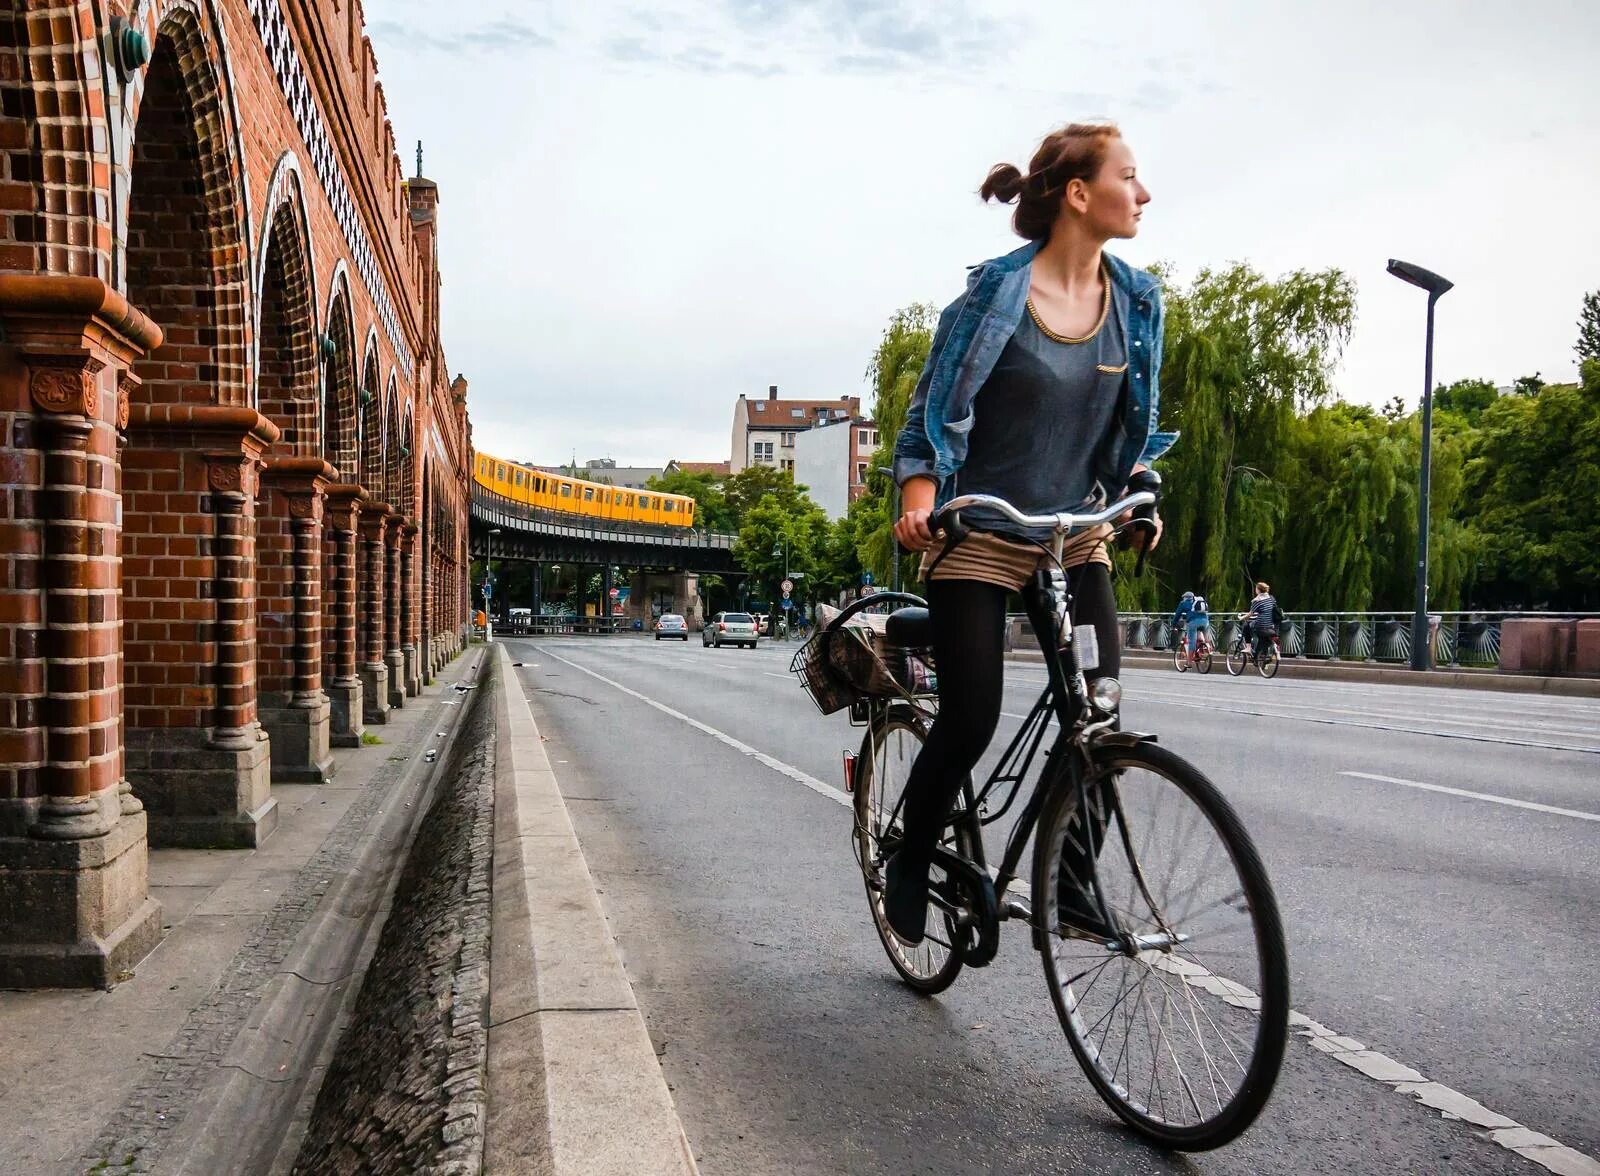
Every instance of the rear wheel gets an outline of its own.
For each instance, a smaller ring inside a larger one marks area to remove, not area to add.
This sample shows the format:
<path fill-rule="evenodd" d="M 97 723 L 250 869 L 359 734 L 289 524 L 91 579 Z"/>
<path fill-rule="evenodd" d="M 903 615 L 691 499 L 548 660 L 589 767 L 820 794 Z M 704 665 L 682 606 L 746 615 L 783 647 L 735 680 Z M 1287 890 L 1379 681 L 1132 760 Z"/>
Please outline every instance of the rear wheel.
<path fill-rule="evenodd" d="M 901 836 L 904 793 L 910 770 L 927 735 L 923 717 L 909 706 L 894 706 L 868 729 L 854 768 L 855 853 L 863 874 L 872 920 L 891 963 L 907 984 L 923 994 L 937 994 L 955 981 L 964 963 L 956 948 L 958 931 L 951 917 L 931 903 L 927 909 L 924 940 L 910 947 L 890 931 L 883 905 L 884 866 L 888 855 L 883 844 L 893 845 Z M 947 830 L 943 846 L 969 859 L 976 853 L 964 823 L 955 830 Z M 944 882 L 943 871 L 934 866 L 930 874 L 930 890 Z"/>
<path fill-rule="evenodd" d="M 1280 657 L 1276 642 L 1269 642 L 1262 653 L 1258 655 L 1257 662 L 1258 670 L 1262 677 L 1268 679 L 1274 678 L 1279 668 Z"/>
<path fill-rule="evenodd" d="M 1097 750 L 1085 789 L 1065 775 L 1055 784 L 1039 825 L 1033 894 L 1039 926 L 1044 929 L 1043 965 L 1059 1020 L 1078 1061 L 1102 1098 L 1126 1122 L 1163 1145 L 1192 1151 L 1213 1148 L 1233 1140 L 1256 1119 L 1272 1092 L 1286 1045 L 1290 1001 L 1287 955 L 1275 897 L 1256 850 L 1230 805 L 1199 770 L 1161 747 L 1142 745 Z M 1095 878 L 1116 926 L 1102 924 Z M 1088 801 L 1089 821 L 1080 814 L 1080 795 Z"/>

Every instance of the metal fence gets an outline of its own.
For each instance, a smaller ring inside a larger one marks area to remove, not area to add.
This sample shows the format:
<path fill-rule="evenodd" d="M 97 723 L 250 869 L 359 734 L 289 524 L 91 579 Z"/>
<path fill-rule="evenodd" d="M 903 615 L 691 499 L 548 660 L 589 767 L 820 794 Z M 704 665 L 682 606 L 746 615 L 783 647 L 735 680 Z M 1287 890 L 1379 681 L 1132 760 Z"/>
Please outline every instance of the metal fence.
<path fill-rule="evenodd" d="M 1390 612 L 1324 612 L 1286 613 L 1278 638 L 1283 657 L 1294 658 L 1404 664 L 1410 660 L 1412 638 L 1410 613 Z M 1501 623 L 1512 618 L 1577 619 L 1600 616 L 1592 613 L 1448 612 L 1430 614 L 1430 638 L 1435 665 L 1493 669 L 1499 666 Z M 1175 637 L 1170 614 L 1120 613 L 1124 648 L 1170 652 Z M 1220 650 L 1229 648 L 1241 630 L 1241 622 L 1231 616 L 1221 619 L 1214 615 L 1208 627 Z"/>

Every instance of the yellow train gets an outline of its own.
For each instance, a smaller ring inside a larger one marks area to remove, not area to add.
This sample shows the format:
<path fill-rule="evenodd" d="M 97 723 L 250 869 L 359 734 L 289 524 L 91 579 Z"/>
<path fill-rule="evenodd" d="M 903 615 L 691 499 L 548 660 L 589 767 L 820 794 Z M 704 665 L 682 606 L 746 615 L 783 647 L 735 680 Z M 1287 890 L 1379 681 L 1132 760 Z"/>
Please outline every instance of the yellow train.
<path fill-rule="evenodd" d="M 630 489 L 542 471 L 522 464 L 474 452 L 474 475 L 477 482 L 493 493 L 522 504 L 597 519 L 687 528 L 694 525 L 696 503 L 691 497 L 655 491 Z"/>

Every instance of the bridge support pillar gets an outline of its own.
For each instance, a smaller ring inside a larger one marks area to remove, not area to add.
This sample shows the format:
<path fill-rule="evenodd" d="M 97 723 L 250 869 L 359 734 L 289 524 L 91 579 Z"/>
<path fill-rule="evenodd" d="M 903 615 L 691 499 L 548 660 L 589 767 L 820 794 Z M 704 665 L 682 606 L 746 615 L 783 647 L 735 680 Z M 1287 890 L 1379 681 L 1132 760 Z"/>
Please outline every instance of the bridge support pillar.
<path fill-rule="evenodd" d="M 333 629 L 331 647 L 334 655 L 323 688 L 330 702 L 330 744 L 336 747 L 359 747 L 363 730 L 363 686 L 358 668 L 358 637 L 357 604 L 359 526 L 360 506 L 366 492 L 356 485 L 340 484 L 329 489 L 325 517 L 334 539 L 332 565 L 325 577 L 330 599 L 326 616 Z"/>
<path fill-rule="evenodd" d="M 272 742 L 271 779 L 276 782 L 325 783 L 334 776 L 331 752 L 331 702 L 323 692 L 322 626 L 323 532 L 325 492 L 334 469 L 319 459 L 287 458 L 270 462 L 264 479 L 287 506 L 287 520 L 280 515 L 276 498 L 269 498 L 266 516 L 258 525 L 258 553 L 272 552 L 274 567 L 259 566 L 258 599 L 264 614 L 260 641 L 261 721 Z"/>
<path fill-rule="evenodd" d="M 409 697 L 419 696 L 421 689 L 421 679 L 414 599 L 416 566 L 415 553 L 419 528 L 413 523 L 407 523 L 402 529 L 400 540 L 400 576 L 401 580 L 400 617 L 404 692 Z"/>
<path fill-rule="evenodd" d="M 384 536 L 389 510 L 386 504 L 368 502 L 362 504 L 360 512 L 361 547 L 364 558 L 363 595 L 360 620 L 363 660 L 360 672 L 365 723 L 386 725 L 389 720 L 389 679 L 384 647 L 384 608 L 386 589 Z"/>
<path fill-rule="evenodd" d="M 398 512 L 391 512 L 385 524 L 383 545 L 384 569 L 386 580 L 385 603 L 382 615 L 383 657 L 388 672 L 387 699 L 390 709 L 401 709 L 406 697 L 401 627 L 401 606 L 402 584 L 400 549 L 404 519 Z"/>

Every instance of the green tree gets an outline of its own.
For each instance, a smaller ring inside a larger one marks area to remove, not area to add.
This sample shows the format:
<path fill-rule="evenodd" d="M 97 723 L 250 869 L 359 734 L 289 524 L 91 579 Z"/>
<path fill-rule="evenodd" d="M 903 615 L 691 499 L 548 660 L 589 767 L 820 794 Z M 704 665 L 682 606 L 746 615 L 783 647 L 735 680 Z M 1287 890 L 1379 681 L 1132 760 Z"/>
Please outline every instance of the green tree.
<path fill-rule="evenodd" d="M 1577 327 L 1579 332 L 1575 347 L 1580 363 L 1590 360 L 1600 360 L 1600 290 L 1584 295 Z"/>
<path fill-rule="evenodd" d="M 1186 289 L 1168 291 L 1165 354 L 1161 376 L 1163 425 L 1180 430 L 1182 439 L 1161 466 L 1167 488 L 1163 510 L 1167 533 L 1155 558 L 1157 588 L 1134 589 L 1168 599 L 1191 586 L 1227 609 L 1248 599 L 1252 579 L 1269 572 L 1290 504 L 1286 488 L 1277 474 L 1299 413 L 1332 399 L 1331 372 L 1352 330 L 1355 310 L 1354 284 L 1340 271 L 1296 272 L 1272 281 L 1242 263 L 1221 270 L 1202 270 Z"/>
<path fill-rule="evenodd" d="M 1600 510 L 1596 509 L 1596 486 L 1600 484 L 1600 359 L 1582 363 L 1578 385 L 1547 385 L 1533 395 L 1501 398 L 1484 411 L 1465 474 L 1468 492 L 1459 515 L 1481 535 L 1481 569 L 1477 596 L 1495 606 L 1593 609 L 1600 605 Z"/>
<path fill-rule="evenodd" d="M 729 477 L 724 483 L 723 492 L 731 517 L 732 529 L 738 530 L 755 505 L 774 499 L 791 511 L 799 510 L 803 504 L 813 505 L 806 492 L 807 488 L 795 482 L 792 472 L 769 466 L 755 465 Z"/>
<path fill-rule="evenodd" d="M 647 489 L 691 497 L 696 501 L 696 524 L 705 529 L 718 532 L 734 532 L 738 527 L 735 513 L 728 503 L 721 476 L 707 472 L 693 472 L 674 470 L 650 478 L 646 484 Z"/>
<path fill-rule="evenodd" d="M 830 526 L 824 511 L 802 495 L 793 503 L 787 503 L 774 495 L 756 502 L 744 515 L 733 551 L 735 561 L 769 591 L 773 618 L 777 616 L 780 583 L 786 570 L 792 579 L 805 582 L 794 592 L 796 601 L 811 595 L 806 587 L 816 575 L 824 557 Z"/>
<path fill-rule="evenodd" d="M 1436 389 L 1433 398 L 1436 411 L 1454 413 L 1475 424 L 1484 410 L 1499 397 L 1498 389 L 1492 382 L 1484 379 L 1461 379 L 1449 385 L 1440 384 Z"/>
<path fill-rule="evenodd" d="M 894 448 L 906 421 L 910 403 L 928 356 L 940 311 L 932 303 L 914 303 L 892 314 L 865 374 L 873 389 L 873 419 L 879 431 L 880 446 L 872 457 L 872 467 L 892 468 Z M 856 539 L 859 562 L 882 582 L 889 583 L 895 551 L 890 513 L 895 488 L 888 475 L 874 474 L 868 481 L 868 494 L 851 508 L 857 517 Z M 904 557 L 903 574 L 911 578 L 915 557 Z"/>

